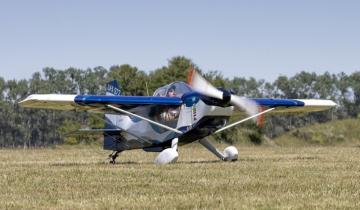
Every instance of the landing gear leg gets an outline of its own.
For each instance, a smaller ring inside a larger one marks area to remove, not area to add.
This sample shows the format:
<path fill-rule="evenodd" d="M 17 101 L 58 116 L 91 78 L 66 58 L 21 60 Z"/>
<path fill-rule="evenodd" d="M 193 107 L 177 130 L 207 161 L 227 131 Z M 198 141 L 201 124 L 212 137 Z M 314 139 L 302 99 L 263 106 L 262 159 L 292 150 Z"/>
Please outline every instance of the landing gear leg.
<path fill-rule="evenodd" d="M 116 158 L 120 155 L 118 154 L 122 152 L 120 151 L 115 151 L 109 155 L 109 159 L 110 159 L 109 163 L 114 164 L 116 163 Z"/>
<path fill-rule="evenodd" d="M 220 159 L 224 161 L 236 161 L 238 158 L 238 150 L 233 146 L 226 147 L 223 153 L 218 150 L 205 138 L 198 141 L 202 145 L 215 155 Z"/>

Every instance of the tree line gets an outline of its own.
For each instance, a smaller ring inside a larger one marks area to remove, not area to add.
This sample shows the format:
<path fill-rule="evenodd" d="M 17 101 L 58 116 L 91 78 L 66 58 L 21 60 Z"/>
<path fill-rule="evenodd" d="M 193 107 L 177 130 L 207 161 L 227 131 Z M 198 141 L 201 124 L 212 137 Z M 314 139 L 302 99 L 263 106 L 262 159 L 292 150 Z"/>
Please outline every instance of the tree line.
<path fill-rule="evenodd" d="M 232 142 L 244 138 L 256 143 L 261 142 L 263 136 L 274 137 L 290 129 L 311 123 L 324 122 L 334 119 L 353 118 L 357 117 L 360 107 L 360 71 L 348 75 L 344 73 L 332 74 L 328 72 L 321 74 L 303 71 L 291 77 L 285 76 L 279 76 L 275 81 L 271 82 L 261 79 L 240 77 L 228 78 L 224 77 L 220 71 L 204 72 L 188 58 L 181 56 L 170 58 L 167 65 L 149 72 L 146 72 L 128 64 L 111 66 L 108 70 L 102 66 L 87 69 L 69 68 L 62 70 L 51 68 L 45 68 L 40 72 L 35 72 L 30 79 L 14 80 L 5 80 L 0 76 L 0 147 L 39 147 L 65 143 L 75 144 L 81 142 L 91 142 L 99 138 L 85 135 L 66 137 L 66 133 L 85 127 L 95 127 L 99 128 L 103 126 L 102 116 L 90 114 L 83 112 L 65 112 L 48 110 L 26 109 L 19 107 L 18 102 L 31 94 L 47 94 L 51 93 L 72 94 L 105 94 L 105 84 L 109 81 L 115 79 L 119 81 L 123 95 L 150 95 L 159 87 L 177 80 L 186 81 L 188 69 L 192 66 L 202 73 L 211 83 L 218 87 L 223 87 L 231 90 L 236 94 L 241 96 L 261 98 L 313 98 L 332 99 L 340 106 L 336 109 L 324 112 L 305 115 L 283 116 L 268 116 L 264 126 L 260 128 L 251 123 L 232 129 L 232 132 L 225 132 L 214 138 Z"/>

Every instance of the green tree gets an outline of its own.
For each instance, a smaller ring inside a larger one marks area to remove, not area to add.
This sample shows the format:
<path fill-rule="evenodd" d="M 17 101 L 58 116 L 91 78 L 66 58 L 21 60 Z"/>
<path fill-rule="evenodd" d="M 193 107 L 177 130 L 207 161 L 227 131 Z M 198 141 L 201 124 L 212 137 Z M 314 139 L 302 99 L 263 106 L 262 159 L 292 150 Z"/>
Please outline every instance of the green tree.
<path fill-rule="evenodd" d="M 147 79 L 148 81 L 147 76 L 144 72 L 139 70 L 135 67 L 125 64 L 126 65 L 116 66 L 112 66 L 108 75 L 108 80 L 116 80 L 119 82 L 120 88 L 122 91 L 122 95 L 146 95 L 147 93 L 146 87 Z"/>
<path fill-rule="evenodd" d="M 149 87 L 151 91 L 152 92 L 156 90 L 157 88 L 175 81 L 187 81 L 188 72 L 190 68 L 190 67 L 194 67 L 195 69 L 199 71 L 199 68 L 195 66 L 195 64 L 189 59 L 182 56 L 176 56 L 178 57 L 174 57 L 168 61 L 168 65 L 150 72 L 149 77 Z"/>

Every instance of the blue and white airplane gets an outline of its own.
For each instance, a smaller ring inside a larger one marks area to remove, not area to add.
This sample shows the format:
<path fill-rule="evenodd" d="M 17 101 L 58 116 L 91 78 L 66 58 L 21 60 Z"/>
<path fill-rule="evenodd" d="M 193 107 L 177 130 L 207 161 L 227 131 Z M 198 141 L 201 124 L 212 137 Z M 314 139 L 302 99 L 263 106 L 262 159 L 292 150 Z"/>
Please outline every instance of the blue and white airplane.
<path fill-rule="evenodd" d="M 270 112 L 278 113 L 291 112 L 308 112 L 325 110 L 337 106 L 332 100 L 306 99 L 281 99 L 247 98 L 234 95 L 227 90 L 214 87 L 208 82 L 195 70 L 189 72 L 188 84 L 178 81 L 162 87 L 156 90 L 153 96 L 122 96 L 121 91 L 116 81 L 112 81 L 106 85 L 107 95 L 75 95 L 53 94 L 32 94 L 19 103 L 22 107 L 74 111 L 100 112 L 105 114 L 105 129 L 82 130 L 82 131 L 101 132 L 104 136 L 104 149 L 114 151 L 110 156 L 110 162 L 114 163 L 119 154 L 125 150 L 140 149 L 149 152 L 160 152 L 154 162 L 158 164 L 175 163 L 178 158 L 178 145 L 183 145 L 197 141 L 220 159 L 226 161 L 234 161 L 238 159 L 238 150 L 233 146 L 229 146 L 222 152 L 217 149 L 208 141 L 207 137 L 220 132 L 249 120 L 254 119 Z M 234 113 L 234 106 L 245 112 L 249 116 L 234 123 L 229 123 L 229 119 Z"/>

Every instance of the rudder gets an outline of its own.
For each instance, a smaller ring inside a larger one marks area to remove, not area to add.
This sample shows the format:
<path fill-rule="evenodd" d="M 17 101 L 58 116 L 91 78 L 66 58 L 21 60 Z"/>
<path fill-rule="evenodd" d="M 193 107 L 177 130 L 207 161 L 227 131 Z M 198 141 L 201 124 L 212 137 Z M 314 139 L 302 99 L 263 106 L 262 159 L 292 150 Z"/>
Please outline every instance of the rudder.
<path fill-rule="evenodd" d="M 104 141 L 103 148 L 107 150 L 117 150 L 117 142 L 116 142 L 119 137 L 120 134 L 115 135 L 111 133 L 104 132 Z M 113 96 L 121 95 L 121 90 L 117 81 L 118 80 L 112 80 L 106 84 L 106 95 Z M 105 114 L 105 129 L 117 129 L 116 122 L 119 117 L 119 115 L 113 114 Z"/>

